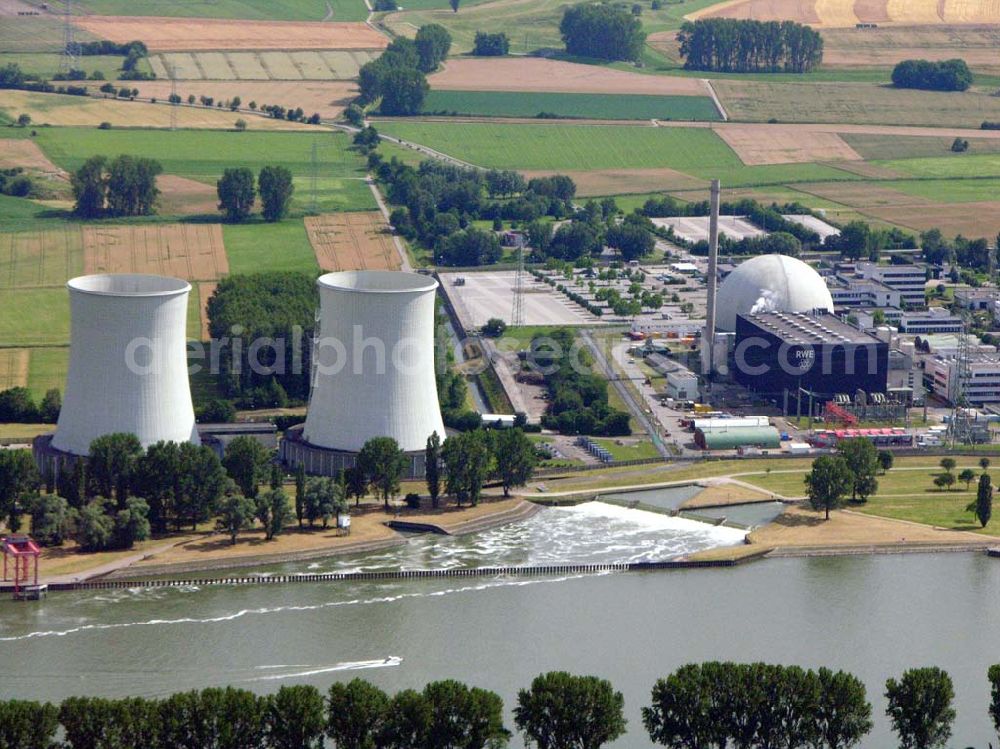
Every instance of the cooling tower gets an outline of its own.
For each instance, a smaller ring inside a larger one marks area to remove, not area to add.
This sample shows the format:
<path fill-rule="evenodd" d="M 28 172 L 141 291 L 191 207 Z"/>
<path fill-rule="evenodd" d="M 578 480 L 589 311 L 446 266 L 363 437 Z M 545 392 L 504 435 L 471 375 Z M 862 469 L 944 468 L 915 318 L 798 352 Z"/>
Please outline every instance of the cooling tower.
<path fill-rule="evenodd" d="M 325 274 L 318 280 L 321 308 L 314 356 L 313 388 L 302 438 L 311 445 L 335 451 L 358 452 L 369 438 L 384 436 L 393 437 L 406 452 L 423 451 L 430 433 L 445 434 L 437 394 L 434 365 L 434 332 L 436 280 L 427 276 L 397 271 L 354 271 Z"/>
<path fill-rule="evenodd" d="M 187 370 L 186 343 L 187 305 L 190 285 L 182 280 L 149 275 L 108 274 L 79 277 L 68 282 L 72 321 L 69 371 L 61 411 L 52 445 L 57 451 L 87 456 L 91 442 L 99 436 L 119 432 L 134 433 L 145 447 L 160 440 L 177 442 L 198 441 Z"/>

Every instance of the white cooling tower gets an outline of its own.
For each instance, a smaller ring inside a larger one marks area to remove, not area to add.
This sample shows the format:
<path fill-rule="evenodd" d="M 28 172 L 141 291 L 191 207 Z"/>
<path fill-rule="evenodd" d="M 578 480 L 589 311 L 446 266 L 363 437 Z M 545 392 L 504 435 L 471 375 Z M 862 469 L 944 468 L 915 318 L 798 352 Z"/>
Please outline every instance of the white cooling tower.
<path fill-rule="evenodd" d="M 78 277 L 68 282 L 72 321 L 69 371 L 59 421 L 51 447 L 70 454 L 88 455 L 91 442 L 102 435 L 119 432 L 134 433 L 145 447 L 158 441 L 198 442 L 187 369 L 186 344 L 187 303 L 191 286 L 184 280 L 148 275 L 106 274 Z"/>
<path fill-rule="evenodd" d="M 394 271 L 354 271 L 325 274 L 318 279 L 321 307 L 314 360 L 313 386 L 303 437 L 311 445 L 336 451 L 357 452 L 370 437 L 392 436 L 405 452 L 422 451 L 431 432 L 445 435 L 437 394 L 434 365 L 434 332 L 436 279 L 418 274 Z"/>

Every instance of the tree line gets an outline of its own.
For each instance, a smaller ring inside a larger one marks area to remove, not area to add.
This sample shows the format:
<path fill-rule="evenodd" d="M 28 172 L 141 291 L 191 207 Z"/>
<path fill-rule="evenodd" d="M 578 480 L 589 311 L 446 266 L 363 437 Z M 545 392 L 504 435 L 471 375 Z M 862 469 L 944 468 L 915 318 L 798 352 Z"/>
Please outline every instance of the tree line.
<path fill-rule="evenodd" d="M 61 395 L 59 390 L 54 388 L 47 390 L 40 402 L 36 403 L 30 390 L 24 387 L 14 387 L 0 392 L 0 423 L 44 423 L 53 424 L 57 422 L 61 408 Z"/>
<path fill-rule="evenodd" d="M 74 212 L 77 216 L 87 219 L 110 217 L 145 216 L 155 213 L 155 205 L 160 192 L 156 185 L 156 177 L 163 172 L 160 162 L 148 158 L 120 155 L 109 161 L 105 156 L 97 155 L 88 159 L 71 175 L 71 185 L 75 201 Z"/>
<path fill-rule="evenodd" d="M 414 39 L 399 37 L 393 40 L 381 56 L 361 67 L 359 71 L 359 96 L 356 102 L 362 107 L 376 107 L 382 115 L 413 115 L 421 112 L 429 87 L 425 75 L 433 71 L 446 58 L 451 46 L 451 36 L 444 27 L 438 24 L 429 24 L 419 28 Z"/>
<path fill-rule="evenodd" d="M 241 222 L 247 220 L 253 211 L 258 195 L 260 199 L 262 216 L 266 222 L 277 222 L 288 215 L 294 191 L 293 179 L 290 170 L 283 166 L 265 166 L 260 171 L 255 181 L 254 174 L 248 167 L 226 168 L 222 177 L 217 183 L 217 194 L 219 198 L 219 208 L 229 222 Z"/>
<path fill-rule="evenodd" d="M 510 40 L 507 34 L 502 32 L 494 33 L 489 33 L 481 31 L 477 31 L 474 40 L 474 44 L 472 52 L 473 56 L 505 56 L 509 54 L 510 44 Z"/>
<path fill-rule="evenodd" d="M 941 61 L 932 61 L 921 59 L 908 59 L 896 64 L 892 72 L 892 84 L 898 88 L 945 91 L 965 91 L 973 84 L 973 76 L 965 61 L 960 59 L 953 59 Z"/>
<path fill-rule="evenodd" d="M 0 746 L 24 749 L 278 749 L 319 749 L 327 738 L 339 749 L 498 749 L 507 745 L 513 734 L 504 724 L 502 698 L 492 691 L 451 680 L 429 682 L 422 690 L 406 689 L 392 695 L 358 678 L 330 686 L 325 695 L 312 685 L 284 686 L 270 696 L 230 687 L 175 693 L 162 699 L 73 697 L 56 704 L 17 700 L 0 701 Z M 653 743 L 673 749 L 741 748 L 746 749 L 848 749 L 859 745 L 873 728 L 872 709 L 864 683 L 850 672 L 756 663 L 707 662 L 686 664 L 654 683 L 649 704 L 642 708 L 642 725 Z M 544 749 L 599 749 L 626 734 L 625 697 L 605 678 L 554 671 L 537 675 L 528 687 L 519 690 L 513 710 L 514 726 L 528 745 Z M 956 716 L 953 681 L 947 672 L 937 667 L 911 668 L 885 682 L 886 714 L 900 749 L 942 749 L 950 740 Z M 989 717 L 1000 736 L 1000 665 L 991 665 L 986 674 L 990 687 Z"/>
<path fill-rule="evenodd" d="M 766 22 L 742 19 L 711 18 L 683 23 L 677 37 L 685 69 L 737 73 L 766 72 L 807 73 L 821 64 L 823 55 L 823 40 L 820 34 L 808 26 L 790 21 L 779 22 L 775 21 Z"/>

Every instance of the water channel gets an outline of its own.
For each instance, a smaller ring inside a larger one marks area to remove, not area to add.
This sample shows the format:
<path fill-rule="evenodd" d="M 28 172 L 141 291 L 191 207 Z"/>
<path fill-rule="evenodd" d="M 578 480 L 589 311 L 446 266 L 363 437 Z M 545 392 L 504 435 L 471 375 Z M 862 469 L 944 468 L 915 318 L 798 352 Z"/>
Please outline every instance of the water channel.
<path fill-rule="evenodd" d="M 762 660 L 849 669 L 866 681 L 878 724 L 864 747 L 894 747 L 884 719 L 883 680 L 913 666 L 938 665 L 949 670 L 956 683 L 958 718 L 952 747 L 985 747 L 993 738 L 987 713 L 986 667 L 1000 658 L 1000 563 L 980 554 L 918 554 L 832 558 L 768 560 L 737 568 L 524 579 L 436 579 L 374 583 L 150 589 L 53 594 L 40 603 L 0 602 L 0 696 L 59 700 L 72 694 L 159 695 L 225 683 L 268 692 L 283 684 L 310 683 L 324 689 L 335 680 L 362 676 L 389 690 L 421 686 L 431 679 L 454 678 L 496 690 L 512 706 L 517 691 L 543 670 L 560 669 L 606 676 L 625 694 L 630 731 L 615 748 L 650 747 L 639 715 L 655 679 L 685 662 L 712 659 Z M 546 510 L 523 523 L 465 538 L 415 537 L 404 547 L 376 554 L 271 568 L 262 572 L 405 568 L 499 564 L 659 559 L 707 547 L 740 542 L 740 531 L 647 512 L 594 503 L 576 508 Z"/>

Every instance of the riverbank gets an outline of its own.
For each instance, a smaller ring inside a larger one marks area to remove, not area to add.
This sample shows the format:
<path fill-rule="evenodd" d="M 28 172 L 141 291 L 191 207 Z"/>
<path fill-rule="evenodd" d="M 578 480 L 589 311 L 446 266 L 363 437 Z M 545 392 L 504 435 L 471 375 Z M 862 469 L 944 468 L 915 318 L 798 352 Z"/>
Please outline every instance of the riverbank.
<path fill-rule="evenodd" d="M 162 576 L 205 571 L 255 567 L 377 551 L 406 543 L 406 537 L 389 526 L 394 523 L 414 523 L 420 531 L 454 535 L 478 532 L 520 521 L 539 511 L 540 507 L 517 498 L 481 502 L 478 506 L 458 508 L 450 505 L 437 510 L 368 511 L 354 516 L 349 536 L 334 528 L 299 529 L 290 527 L 274 539 L 267 541 L 262 530 L 241 531 L 234 546 L 227 534 L 211 531 L 185 534 L 176 538 L 148 541 L 129 551 L 86 554 L 75 552 L 70 548 L 45 550 L 41 562 L 41 582 L 51 584 L 91 580 Z"/>

